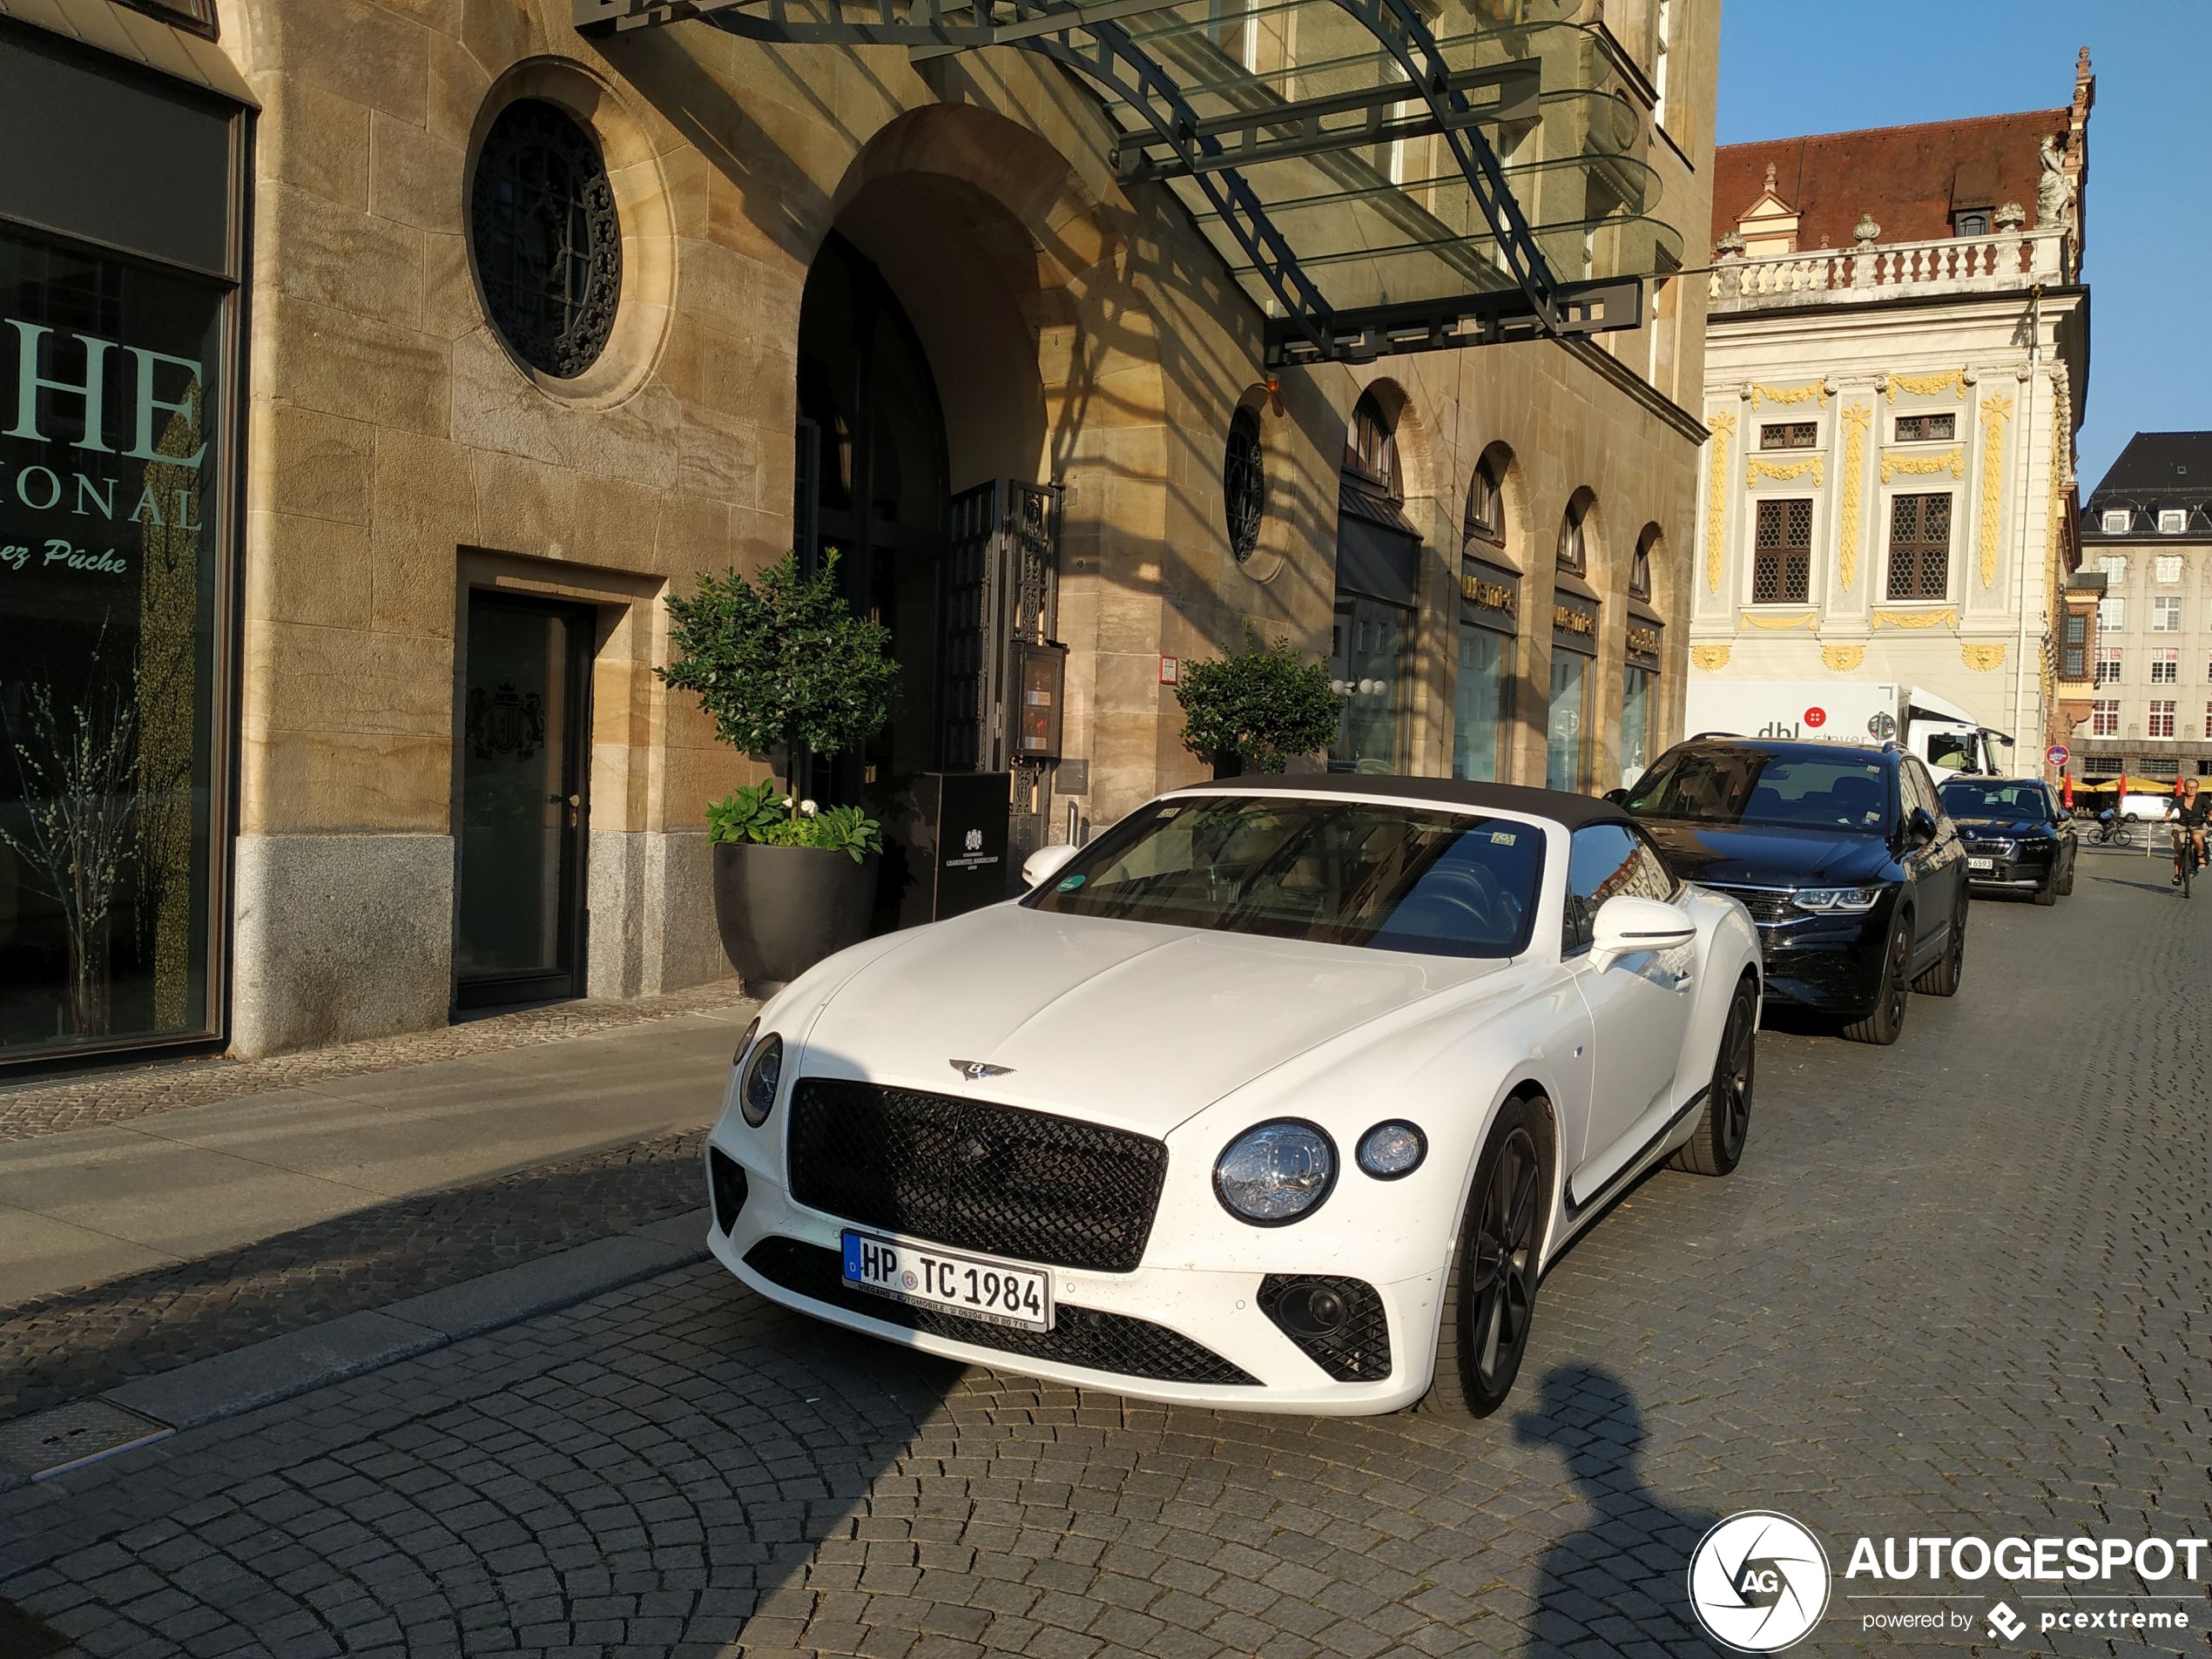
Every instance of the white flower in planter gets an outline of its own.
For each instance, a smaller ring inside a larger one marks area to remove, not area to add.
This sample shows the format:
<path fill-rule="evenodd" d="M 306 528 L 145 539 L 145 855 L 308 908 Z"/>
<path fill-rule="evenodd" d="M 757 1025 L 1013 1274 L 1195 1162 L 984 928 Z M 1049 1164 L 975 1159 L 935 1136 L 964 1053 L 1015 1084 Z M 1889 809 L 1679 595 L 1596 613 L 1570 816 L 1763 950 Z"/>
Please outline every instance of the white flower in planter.
<path fill-rule="evenodd" d="M 817 816 L 819 810 L 817 803 L 811 799 L 805 799 L 799 802 L 799 810 L 801 814 L 809 817 Z"/>

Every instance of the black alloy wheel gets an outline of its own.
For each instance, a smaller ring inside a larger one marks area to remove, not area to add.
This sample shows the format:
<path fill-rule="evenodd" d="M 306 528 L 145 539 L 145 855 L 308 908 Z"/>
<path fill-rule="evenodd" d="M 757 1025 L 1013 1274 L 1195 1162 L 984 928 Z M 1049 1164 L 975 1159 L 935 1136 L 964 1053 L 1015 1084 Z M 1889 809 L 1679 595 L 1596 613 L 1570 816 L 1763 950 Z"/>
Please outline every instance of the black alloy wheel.
<path fill-rule="evenodd" d="M 1421 1407 L 1477 1419 L 1497 1412 L 1509 1394 L 1527 1348 L 1551 1200 L 1551 1181 L 1535 1130 L 1546 1108 L 1541 1101 L 1514 1100 L 1502 1108 L 1480 1161 L 1446 1285 L 1433 1383 Z"/>
<path fill-rule="evenodd" d="M 1845 1024 L 1843 1034 L 1851 1040 L 1879 1045 L 1893 1044 L 1900 1035 L 1905 1020 L 1909 987 L 1912 928 L 1911 914 L 1899 910 L 1885 956 L 1884 965 L 1873 1007 L 1867 1014 Z"/>
<path fill-rule="evenodd" d="M 1937 964 L 1922 974 L 1912 983 L 1913 990 L 1946 998 L 1956 995 L 1963 977 L 1963 961 L 1971 898 L 1971 894 L 1963 887 L 1946 935 L 1943 954 Z"/>
<path fill-rule="evenodd" d="M 1725 1177 L 1738 1165 L 1747 1139 L 1755 1077 L 1757 1005 L 1754 982 L 1747 976 L 1739 985 L 1729 1009 L 1703 1112 L 1695 1133 L 1670 1158 L 1671 1167 L 1707 1176 Z"/>

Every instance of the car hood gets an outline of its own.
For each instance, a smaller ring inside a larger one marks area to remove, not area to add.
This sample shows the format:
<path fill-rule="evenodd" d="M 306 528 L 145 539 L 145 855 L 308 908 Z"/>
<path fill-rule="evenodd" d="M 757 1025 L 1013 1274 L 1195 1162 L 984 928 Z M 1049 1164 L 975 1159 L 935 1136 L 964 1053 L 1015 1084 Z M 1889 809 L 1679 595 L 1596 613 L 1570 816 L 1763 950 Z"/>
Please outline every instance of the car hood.
<path fill-rule="evenodd" d="M 2045 820 L 2032 818 L 2021 819 L 2006 816 L 1954 815 L 1952 819 L 1958 827 L 1965 832 L 2019 837 L 2054 834 L 2053 827 Z"/>
<path fill-rule="evenodd" d="M 1713 884 L 1778 887 L 1844 885 L 1880 878 L 1892 860 L 1882 837 L 1834 830 L 1768 826 L 1721 826 L 1643 819 L 1646 827 L 1660 843 L 1676 874 L 1687 880 Z"/>
<path fill-rule="evenodd" d="M 1420 999 L 1502 971 L 1506 960 L 1446 958 L 1036 911 L 1008 903 L 918 930 L 837 985 L 804 1035 L 800 1074 L 861 1078 L 1074 1115 L 1157 1136 L 1287 1060 Z M 1007 1068 L 1001 1075 L 970 1081 L 954 1067 L 956 1060 Z"/>

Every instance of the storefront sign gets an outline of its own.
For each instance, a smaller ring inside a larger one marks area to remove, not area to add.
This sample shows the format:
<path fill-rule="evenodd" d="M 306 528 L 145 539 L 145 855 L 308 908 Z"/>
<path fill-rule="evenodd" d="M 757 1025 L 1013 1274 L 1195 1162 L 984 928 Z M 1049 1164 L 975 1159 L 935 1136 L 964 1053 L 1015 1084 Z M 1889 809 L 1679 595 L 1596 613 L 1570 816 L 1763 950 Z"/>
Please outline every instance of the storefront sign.
<path fill-rule="evenodd" d="M 1517 611 L 1517 595 L 1512 588 L 1501 582 L 1487 580 L 1471 572 L 1461 576 L 1461 592 L 1465 601 L 1478 609 L 1502 613 L 1509 617 Z"/>
<path fill-rule="evenodd" d="M 1632 621 L 1626 629 L 1625 638 L 1626 655 L 1629 662 L 1638 666 L 1656 670 L 1661 665 L 1662 634 L 1658 627 Z"/>
<path fill-rule="evenodd" d="M 1598 631 L 1598 612 L 1595 604 L 1573 597 L 1555 597 L 1553 610 L 1553 629 L 1554 643 L 1587 654 L 1595 655 Z"/>

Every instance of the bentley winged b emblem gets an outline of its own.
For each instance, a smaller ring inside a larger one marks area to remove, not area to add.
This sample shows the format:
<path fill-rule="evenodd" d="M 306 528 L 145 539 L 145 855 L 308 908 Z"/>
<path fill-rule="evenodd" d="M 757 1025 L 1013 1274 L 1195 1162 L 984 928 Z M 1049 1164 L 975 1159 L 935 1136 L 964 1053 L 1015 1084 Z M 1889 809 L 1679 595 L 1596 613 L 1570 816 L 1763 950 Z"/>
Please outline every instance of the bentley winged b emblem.
<path fill-rule="evenodd" d="M 1014 1069 L 1010 1067 L 956 1058 L 948 1061 L 953 1069 L 967 1081 L 974 1082 L 1010 1073 Z"/>

